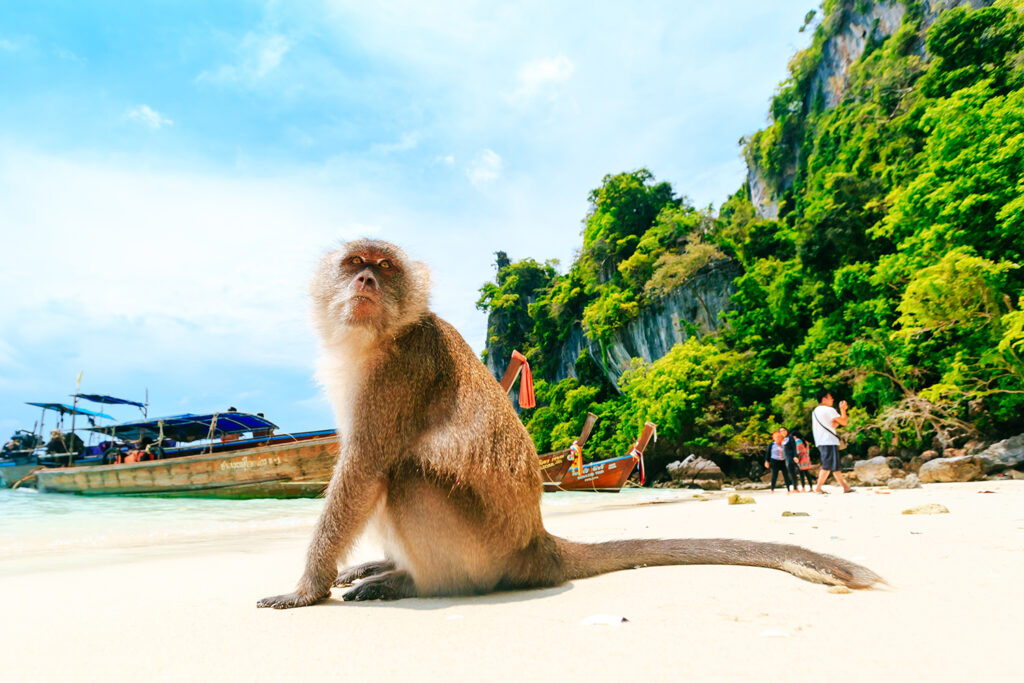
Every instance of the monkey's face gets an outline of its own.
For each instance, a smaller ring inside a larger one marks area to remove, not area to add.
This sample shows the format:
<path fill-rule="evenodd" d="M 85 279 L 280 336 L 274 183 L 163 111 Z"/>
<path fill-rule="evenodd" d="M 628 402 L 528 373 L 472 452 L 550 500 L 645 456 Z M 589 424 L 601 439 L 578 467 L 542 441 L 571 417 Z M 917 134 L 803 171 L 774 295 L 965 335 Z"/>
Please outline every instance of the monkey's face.
<path fill-rule="evenodd" d="M 358 240 L 345 244 L 324 256 L 314 276 L 311 286 L 315 321 L 325 339 L 329 341 L 347 329 L 362 328 L 381 333 L 394 333 L 419 318 L 426 310 L 429 283 L 429 277 L 423 265 L 409 260 L 403 251 L 391 243 L 375 240 Z"/>

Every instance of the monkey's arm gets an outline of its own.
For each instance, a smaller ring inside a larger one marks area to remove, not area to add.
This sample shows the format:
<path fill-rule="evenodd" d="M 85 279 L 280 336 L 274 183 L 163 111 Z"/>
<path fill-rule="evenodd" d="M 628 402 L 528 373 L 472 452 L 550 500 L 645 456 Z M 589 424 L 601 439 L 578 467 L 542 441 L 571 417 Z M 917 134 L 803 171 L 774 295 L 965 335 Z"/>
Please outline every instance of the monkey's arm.
<path fill-rule="evenodd" d="M 369 468 L 342 452 L 325 495 L 326 503 L 318 522 L 308 552 L 305 570 L 294 593 L 268 597 L 258 601 L 257 606 L 281 609 L 311 605 L 329 597 L 331 588 L 338 574 L 337 564 L 339 557 L 346 552 L 363 529 L 383 493 L 383 486 L 377 470 Z"/>

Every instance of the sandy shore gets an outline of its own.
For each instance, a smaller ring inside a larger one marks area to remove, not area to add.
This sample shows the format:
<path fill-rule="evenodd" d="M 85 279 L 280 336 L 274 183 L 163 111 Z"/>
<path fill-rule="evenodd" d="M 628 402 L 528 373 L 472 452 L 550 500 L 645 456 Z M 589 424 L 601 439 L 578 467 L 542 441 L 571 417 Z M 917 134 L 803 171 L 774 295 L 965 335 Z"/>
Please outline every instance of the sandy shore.
<path fill-rule="evenodd" d="M 276 539 L 249 537 L 224 548 L 2 577 L 0 635 L 4 654 L 0 678 L 6 681 L 314 680 L 578 680 L 855 681 L 872 679 L 946 681 L 1013 679 L 1020 674 L 1019 637 L 1024 594 L 1024 481 L 933 485 L 907 491 L 863 488 L 851 495 L 755 493 L 756 505 L 728 506 L 723 492 L 706 501 L 617 506 L 613 495 L 604 503 L 566 510 L 547 509 L 547 527 L 554 533 L 582 541 L 635 537 L 735 537 L 793 543 L 860 561 L 885 577 L 892 587 L 841 595 L 778 571 L 733 567 L 670 567 L 621 572 L 546 590 L 468 598 L 346 604 L 336 598 L 316 607 L 287 611 L 257 610 L 257 598 L 291 589 L 300 571 L 307 533 Z M 950 514 L 908 516 L 901 510 L 926 503 L 943 503 Z M 580 623 L 597 613 L 624 616 L 629 623 L 613 626 Z M 364 544 L 353 560 L 372 559 L 376 549 Z M 810 516 L 782 517 L 784 511 L 806 511 Z"/>

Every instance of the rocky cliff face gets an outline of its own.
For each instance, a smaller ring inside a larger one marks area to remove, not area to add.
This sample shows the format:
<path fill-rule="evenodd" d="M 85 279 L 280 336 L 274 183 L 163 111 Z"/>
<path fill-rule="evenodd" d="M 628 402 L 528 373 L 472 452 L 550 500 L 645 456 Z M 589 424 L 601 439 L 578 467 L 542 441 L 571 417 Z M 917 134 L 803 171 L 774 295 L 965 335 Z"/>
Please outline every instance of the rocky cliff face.
<path fill-rule="evenodd" d="M 599 342 L 588 338 L 578 325 L 573 329 L 560 354 L 561 363 L 556 381 L 575 376 L 574 367 L 576 360 L 584 349 L 598 362 L 610 382 L 617 388 L 619 380 L 634 357 L 650 362 L 662 357 L 675 345 L 684 341 L 693 334 L 705 334 L 719 329 L 719 314 L 729 309 L 731 295 L 735 292 L 734 280 L 739 273 L 738 263 L 728 259 L 722 259 L 708 265 L 662 300 L 641 310 L 639 317 L 614 332 L 611 339 L 602 346 Z"/>
<path fill-rule="evenodd" d="M 976 9 L 993 4 L 993 0 L 879 0 L 860 3 L 845 2 L 845 9 L 841 10 L 839 28 L 831 33 L 822 46 L 822 58 L 813 76 L 808 97 L 804 103 L 805 111 L 809 111 L 820 96 L 826 109 L 835 108 L 845 95 L 851 67 L 864 53 L 869 41 L 882 41 L 897 31 L 902 23 L 909 7 L 921 12 L 921 32 L 926 31 L 943 11 L 963 4 Z M 764 175 L 748 155 L 748 184 L 751 200 L 759 217 L 769 219 L 778 219 L 779 203 Z M 784 188 L 791 186 L 798 163 L 798 150 L 794 148 L 792 161 L 787 165 L 789 170 L 780 184 Z"/>
<path fill-rule="evenodd" d="M 839 104 L 845 92 L 851 65 L 863 55 L 869 40 L 877 41 L 883 40 L 897 31 L 902 22 L 907 9 L 903 1 L 869 3 L 863 12 L 847 10 L 840 30 L 825 41 L 822 51 L 822 58 L 813 78 L 809 96 L 804 106 L 808 108 L 821 95 L 826 108 L 831 109 Z M 934 21 L 934 16 L 927 24 Z"/>

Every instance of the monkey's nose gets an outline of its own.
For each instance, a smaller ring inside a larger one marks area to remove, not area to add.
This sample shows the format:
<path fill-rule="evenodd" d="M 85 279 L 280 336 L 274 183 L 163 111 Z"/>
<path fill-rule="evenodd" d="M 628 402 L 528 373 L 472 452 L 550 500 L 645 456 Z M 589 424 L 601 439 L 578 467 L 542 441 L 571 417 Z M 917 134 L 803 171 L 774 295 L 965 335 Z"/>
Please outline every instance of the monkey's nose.
<path fill-rule="evenodd" d="M 369 270 L 365 270 L 356 277 L 359 289 L 372 289 L 376 290 L 378 287 L 377 281 L 373 274 Z"/>

